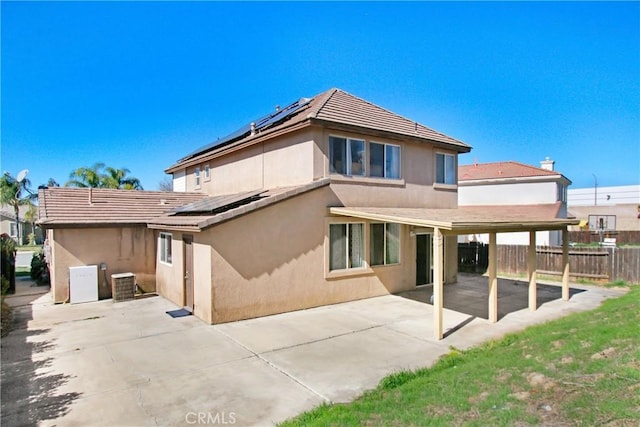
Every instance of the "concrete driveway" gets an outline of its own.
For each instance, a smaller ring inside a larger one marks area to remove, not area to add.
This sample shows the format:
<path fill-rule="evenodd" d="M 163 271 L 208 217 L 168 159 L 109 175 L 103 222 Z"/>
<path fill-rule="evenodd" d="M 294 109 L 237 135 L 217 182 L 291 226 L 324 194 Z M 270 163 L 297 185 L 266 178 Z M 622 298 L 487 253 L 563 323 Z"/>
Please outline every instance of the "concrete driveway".
<path fill-rule="evenodd" d="M 620 295 L 621 291 L 575 285 L 587 291 L 574 294 L 569 302 L 557 300 L 544 303 L 537 311 L 519 310 L 508 313 L 496 324 L 469 314 L 448 310 L 444 312 L 445 330 L 451 331 L 443 341 L 433 341 L 431 305 L 400 296 L 386 296 L 262 318 L 214 326 L 207 325 L 194 317 L 172 318 L 164 312 L 177 308 L 161 296 L 119 303 L 110 300 L 76 305 L 53 305 L 49 294 L 15 297 L 17 329 L 2 340 L 2 425 L 118 426 L 175 425 L 272 425 L 325 402 L 346 402 L 377 385 L 381 378 L 395 371 L 428 366 L 449 350 L 449 346 L 465 348 L 529 325 L 598 306 L 605 298 Z"/>

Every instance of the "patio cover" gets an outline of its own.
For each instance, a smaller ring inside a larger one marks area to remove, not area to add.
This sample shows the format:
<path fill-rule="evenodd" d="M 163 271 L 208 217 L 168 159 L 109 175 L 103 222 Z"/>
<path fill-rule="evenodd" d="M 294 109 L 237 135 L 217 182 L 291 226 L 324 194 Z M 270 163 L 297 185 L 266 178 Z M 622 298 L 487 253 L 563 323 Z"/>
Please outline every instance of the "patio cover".
<path fill-rule="evenodd" d="M 417 227 L 436 228 L 440 229 L 443 234 L 461 234 L 503 232 L 518 232 L 550 230 L 564 230 L 567 226 L 579 224 L 579 220 L 573 219 L 557 218 L 561 205 L 557 204 L 518 205 L 464 206 L 456 209 L 390 208 L 348 207 L 330 207 L 330 214 L 347 216 L 372 220 L 404 224 Z"/>
<path fill-rule="evenodd" d="M 563 263 L 562 290 L 563 300 L 569 300 L 569 287 L 568 226 L 578 224 L 580 220 L 559 218 L 561 203 L 554 204 L 522 205 L 467 206 L 454 209 L 343 207 L 332 207 L 328 209 L 331 214 L 371 220 L 404 224 L 418 228 L 428 228 L 433 230 L 434 296 L 434 334 L 436 339 L 442 340 L 443 334 L 444 235 L 454 235 L 476 233 L 489 233 L 489 265 L 488 269 L 489 283 L 489 321 L 497 322 L 498 317 L 497 294 L 497 253 L 496 234 L 506 232 L 529 232 L 530 240 L 527 261 L 529 275 L 529 310 L 537 310 L 536 255 L 535 231 L 554 230 L 562 230 L 563 250 Z"/>

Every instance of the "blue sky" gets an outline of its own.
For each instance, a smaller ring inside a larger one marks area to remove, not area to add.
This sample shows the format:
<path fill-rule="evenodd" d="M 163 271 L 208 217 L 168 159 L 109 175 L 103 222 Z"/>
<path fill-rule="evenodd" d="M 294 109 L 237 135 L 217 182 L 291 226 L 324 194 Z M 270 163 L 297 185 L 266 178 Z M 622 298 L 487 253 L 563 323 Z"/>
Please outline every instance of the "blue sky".
<path fill-rule="evenodd" d="M 548 156 L 556 161 L 556 168 L 573 181 L 572 188 L 593 186 L 595 173 L 600 186 L 640 183 L 640 2 L 447 3 L 424 2 L 329 3 L 113 2 L 1 2 L 1 8 L 1 155 L 1 169 L 16 175 L 20 169 L 29 169 L 33 188 L 52 178 L 63 184 L 73 169 L 100 161 L 115 167 L 126 167 L 152 191 L 165 176 L 163 170 L 185 154 L 228 133 L 281 105 L 337 87 L 473 145 L 473 151 L 460 157 L 460 164 L 513 160 L 535 165 Z"/>

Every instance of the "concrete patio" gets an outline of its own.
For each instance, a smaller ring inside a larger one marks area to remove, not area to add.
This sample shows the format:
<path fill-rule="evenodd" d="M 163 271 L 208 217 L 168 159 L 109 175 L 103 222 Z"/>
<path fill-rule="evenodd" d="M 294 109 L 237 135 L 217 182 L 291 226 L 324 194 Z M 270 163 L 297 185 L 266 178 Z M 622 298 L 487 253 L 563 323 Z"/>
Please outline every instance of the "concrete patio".
<path fill-rule="evenodd" d="M 429 287 L 400 295 L 391 295 L 210 327 L 194 317 L 172 318 L 164 312 L 177 308 L 160 296 L 115 304 L 111 300 L 73 305 L 52 305 L 50 294 L 24 293 L 7 299 L 16 309 L 17 328 L 2 340 L 2 425 L 190 425 L 201 413 L 210 420 L 243 426 L 274 424 L 325 402 L 346 402 L 377 385 L 381 378 L 395 371 L 429 366 L 451 347 L 466 348 L 534 324 L 597 307 L 604 299 L 621 295 L 621 290 L 575 285 L 569 302 L 554 298 L 560 287 L 541 288 L 538 294 L 538 311 L 528 311 L 526 293 L 521 297 L 513 280 L 500 283 L 499 305 L 501 319 L 495 324 L 486 320 L 486 278 L 466 277 L 458 285 L 445 285 L 444 341 L 433 339 L 433 311 L 429 303 Z"/>

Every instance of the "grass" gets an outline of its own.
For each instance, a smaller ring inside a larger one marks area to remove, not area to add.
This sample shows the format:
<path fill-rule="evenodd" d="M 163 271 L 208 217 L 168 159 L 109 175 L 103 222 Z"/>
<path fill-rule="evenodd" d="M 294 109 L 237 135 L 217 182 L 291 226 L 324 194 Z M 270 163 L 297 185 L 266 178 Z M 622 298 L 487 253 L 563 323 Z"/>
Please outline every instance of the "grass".
<path fill-rule="evenodd" d="M 23 267 L 19 266 L 15 268 L 15 273 L 16 277 L 30 277 L 31 267 Z"/>
<path fill-rule="evenodd" d="M 43 246 L 41 245 L 20 245 L 16 246 L 16 251 L 31 251 L 37 253 L 41 253 L 43 250 Z"/>
<path fill-rule="evenodd" d="M 640 425 L 640 286 L 631 286 L 631 290 L 622 297 L 607 300 L 596 310 L 573 314 L 561 319 L 528 328 L 523 331 L 466 351 L 453 350 L 430 368 L 396 373 L 383 379 L 378 387 L 349 404 L 324 405 L 285 422 L 281 426 L 332 426 L 355 425 L 379 426 L 430 425 L 500 426 L 553 425 L 600 425 L 621 426 Z"/>

